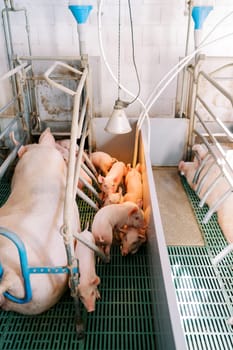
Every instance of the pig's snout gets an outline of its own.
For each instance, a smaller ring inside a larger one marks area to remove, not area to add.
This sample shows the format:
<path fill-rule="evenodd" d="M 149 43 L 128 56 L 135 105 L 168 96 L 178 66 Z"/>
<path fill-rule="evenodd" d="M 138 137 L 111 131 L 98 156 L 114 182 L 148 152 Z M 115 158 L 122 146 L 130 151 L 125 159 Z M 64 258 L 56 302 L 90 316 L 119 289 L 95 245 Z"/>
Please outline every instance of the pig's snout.
<path fill-rule="evenodd" d="M 86 309 L 88 313 L 90 313 L 95 311 L 95 301 L 93 300 L 86 300 L 83 302 Z"/>
<path fill-rule="evenodd" d="M 129 251 L 127 250 L 129 249 L 122 246 L 121 247 L 121 255 L 124 256 L 128 255 Z"/>
<path fill-rule="evenodd" d="M 121 252 L 122 256 L 124 256 L 128 255 L 128 252 L 124 251 Z"/>
<path fill-rule="evenodd" d="M 95 307 L 89 307 L 87 310 L 88 313 L 94 312 L 95 311 Z"/>

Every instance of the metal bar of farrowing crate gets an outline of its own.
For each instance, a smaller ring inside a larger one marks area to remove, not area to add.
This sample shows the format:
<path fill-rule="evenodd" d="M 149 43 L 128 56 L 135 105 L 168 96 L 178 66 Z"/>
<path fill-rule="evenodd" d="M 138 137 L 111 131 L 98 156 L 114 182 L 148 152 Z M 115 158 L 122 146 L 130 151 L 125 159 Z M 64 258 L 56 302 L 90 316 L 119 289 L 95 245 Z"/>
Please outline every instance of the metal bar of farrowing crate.
<path fill-rule="evenodd" d="M 84 142 L 81 141 L 82 146 L 80 148 L 76 163 L 76 143 L 79 130 L 83 126 L 79 124 L 80 112 L 79 110 L 80 106 L 81 94 L 85 86 L 85 84 L 88 74 L 88 69 L 86 66 L 82 72 L 62 62 L 56 61 L 44 74 L 45 78 L 49 84 L 74 97 L 74 103 L 71 127 L 70 149 L 69 156 L 66 188 L 65 193 L 64 208 L 63 221 L 64 223 L 62 228 L 63 232 L 63 236 L 67 257 L 68 264 L 70 271 L 70 284 L 71 294 L 74 299 L 77 295 L 76 290 L 78 279 L 76 275 L 73 271 L 77 260 L 74 257 L 74 250 L 73 237 L 71 227 L 72 227 L 71 220 L 72 220 L 71 215 L 74 204 L 75 205 L 77 185 L 80 171 L 82 154 L 83 150 Z M 76 91 L 66 88 L 66 87 L 51 80 L 49 76 L 53 71 L 59 65 L 68 69 L 77 74 L 81 74 L 81 77 Z M 86 137 L 86 131 L 84 133 Z M 77 180 L 75 184 L 75 179 Z"/>
<path fill-rule="evenodd" d="M 9 167 L 11 163 L 15 160 L 19 149 L 24 143 L 26 139 L 26 134 L 24 134 L 23 138 L 19 143 L 17 146 L 15 146 L 11 152 L 4 161 L 1 165 L 0 168 L 0 180 L 3 177 L 6 171 Z"/>
<path fill-rule="evenodd" d="M 22 56 L 17 56 L 17 59 L 21 61 L 25 61 L 24 60 L 28 61 L 32 61 L 36 60 L 41 61 L 70 61 L 81 60 L 81 56 L 42 56 L 36 55 L 38 56 L 33 55 L 33 56 L 28 55 L 24 55 Z"/>
<path fill-rule="evenodd" d="M 213 112 L 197 92 L 197 98 L 199 101 L 207 111 L 220 127 L 223 131 L 227 137 L 230 141 L 233 141 L 233 135 L 220 119 L 218 117 L 217 118 Z"/>
<path fill-rule="evenodd" d="M 6 127 L 1 133 L 0 136 L 0 140 L 1 140 L 5 137 L 7 133 L 9 133 L 11 128 L 12 128 L 16 125 L 19 120 L 19 118 L 17 117 L 13 119 L 12 119 Z"/>
<path fill-rule="evenodd" d="M 219 157 L 214 153 L 214 149 L 213 151 L 210 146 L 203 136 L 196 130 L 193 131 L 200 137 L 215 161 L 217 166 L 219 167 L 220 171 L 222 171 L 225 177 L 232 189 L 233 189 L 233 170 L 232 165 L 231 165 L 226 157 L 225 153 L 219 143 L 215 138 L 213 135 L 211 138 L 213 142 L 220 154 L 220 156 L 223 158 L 219 159 Z M 207 132 L 211 135 L 210 130 L 205 126 L 204 126 L 204 122 L 200 119 L 199 119 L 205 128 Z M 197 117 L 198 116 L 200 114 L 196 113 Z"/>
<path fill-rule="evenodd" d="M 202 76 L 212 85 L 218 90 L 231 102 L 231 103 L 233 107 L 233 99 L 231 95 L 219 84 L 218 84 L 216 80 L 213 79 L 207 74 L 203 71 L 200 71 L 198 75 L 198 79 L 201 75 Z"/>
<path fill-rule="evenodd" d="M 10 78 L 10 77 L 24 69 L 28 64 L 29 63 L 24 62 L 26 63 L 24 63 L 9 71 L 2 76 L 0 77 L 0 81 L 2 81 L 8 78 Z"/>

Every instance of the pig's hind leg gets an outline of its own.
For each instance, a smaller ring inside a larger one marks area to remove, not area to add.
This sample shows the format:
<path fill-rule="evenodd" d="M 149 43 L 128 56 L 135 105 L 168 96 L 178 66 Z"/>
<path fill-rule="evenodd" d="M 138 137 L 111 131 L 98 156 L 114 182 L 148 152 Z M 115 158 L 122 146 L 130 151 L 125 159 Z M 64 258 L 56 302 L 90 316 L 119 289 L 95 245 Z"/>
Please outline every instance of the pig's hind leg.
<path fill-rule="evenodd" d="M 20 286 L 20 281 L 19 277 L 16 273 L 12 271 L 9 271 L 5 273 L 4 272 L 2 280 L 0 282 L 0 306 L 1 308 L 6 310 L 7 308 L 6 303 L 6 299 L 4 295 L 2 294 L 6 292 L 6 291 L 11 292 L 13 288 L 15 289 L 17 285 L 21 287 L 22 288 L 16 288 L 18 289 L 18 293 L 23 293 L 22 286 Z"/>

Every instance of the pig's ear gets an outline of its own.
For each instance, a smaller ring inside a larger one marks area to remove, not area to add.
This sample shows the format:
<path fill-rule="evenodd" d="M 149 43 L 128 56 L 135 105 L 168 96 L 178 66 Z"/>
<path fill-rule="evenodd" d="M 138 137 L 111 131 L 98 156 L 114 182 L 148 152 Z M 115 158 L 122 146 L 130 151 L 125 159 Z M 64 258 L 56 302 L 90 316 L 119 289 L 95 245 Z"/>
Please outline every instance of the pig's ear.
<path fill-rule="evenodd" d="M 92 285 L 98 286 L 100 283 L 100 279 L 97 275 L 91 282 Z"/>
<path fill-rule="evenodd" d="M 129 171 L 131 170 L 131 163 L 129 163 L 126 165 L 127 171 Z"/>
<path fill-rule="evenodd" d="M 104 179 L 105 178 L 101 175 L 98 176 L 98 181 L 99 183 L 103 183 Z"/>
<path fill-rule="evenodd" d="M 137 212 L 138 212 L 139 208 L 138 210 L 138 207 L 134 207 L 136 208 L 131 209 L 128 215 L 130 216 Z"/>

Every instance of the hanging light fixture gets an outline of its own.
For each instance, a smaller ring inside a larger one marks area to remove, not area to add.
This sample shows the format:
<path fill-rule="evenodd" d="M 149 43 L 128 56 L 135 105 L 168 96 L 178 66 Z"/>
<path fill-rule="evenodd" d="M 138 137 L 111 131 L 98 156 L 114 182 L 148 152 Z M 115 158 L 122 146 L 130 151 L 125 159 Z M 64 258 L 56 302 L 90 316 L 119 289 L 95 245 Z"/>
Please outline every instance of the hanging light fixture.
<path fill-rule="evenodd" d="M 108 121 L 104 130 L 110 133 L 115 134 L 122 134 L 130 132 L 132 129 L 129 122 L 125 112 L 125 108 L 130 104 L 136 100 L 139 94 L 140 93 L 138 93 L 136 98 L 131 102 L 122 101 L 120 97 L 120 93 L 121 89 L 120 84 L 120 69 L 121 47 L 121 43 L 120 39 L 121 29 L 121 0 L 119 0 L 119 6 L 118 29 L 118 83 L 117 81 L 118 89 L 118 97 L 116 101 L 115 102 L 112 113 Z M 129 5 L 131 25 L 132 44 L 133 50 L 133 60 L 134 58 L 133 32 L 132 23 L 131 10 L 130 1 L 128 1 Z M 135 61 L 134 59 L 134 63 L 137 75 L 138 81 L 139 82 L 138 74 L 136 68 Z M 140 82 L 139 84 L 139 92 L 140 90 Z"/>
<path fill-rule="evenodd" d="M 104 130 L 110 133 L 115 134 L 122 134 L 130 132 L 132 129 L 127 118 L 124 108 L 128 106 L 129 105 L 125 102 L 119 99 L 118 98 L 115 102 L 112 113 L 106 126 Z"/>

